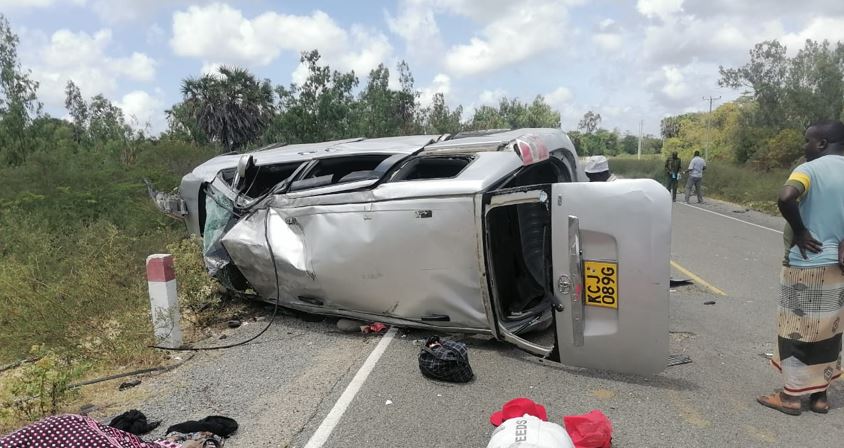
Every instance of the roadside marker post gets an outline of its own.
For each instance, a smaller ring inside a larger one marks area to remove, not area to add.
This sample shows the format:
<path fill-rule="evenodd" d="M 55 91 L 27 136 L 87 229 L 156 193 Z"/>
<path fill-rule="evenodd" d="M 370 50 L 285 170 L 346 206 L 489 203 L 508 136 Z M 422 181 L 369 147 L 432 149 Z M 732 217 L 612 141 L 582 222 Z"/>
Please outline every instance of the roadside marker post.
<path fill-rule="evenodd" d="M 180 317 L 173 257 L 169 254 L 154 254 L 147 257 L 146 266 L 148 285 L 151 308 L 151 315 L 156 343 L 162 346 L 170 348 L 179 348 L 182 344 L 182 336 L 180 326 Z"/>

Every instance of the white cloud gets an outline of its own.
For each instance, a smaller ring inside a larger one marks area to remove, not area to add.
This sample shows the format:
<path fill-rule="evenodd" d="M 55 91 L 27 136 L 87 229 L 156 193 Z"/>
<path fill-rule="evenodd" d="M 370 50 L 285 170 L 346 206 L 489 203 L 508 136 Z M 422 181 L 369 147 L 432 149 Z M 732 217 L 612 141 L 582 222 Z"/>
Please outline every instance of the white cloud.
<path fill-rule="evenodd" d="M 450 72 L 459 76 L 473 75 L 493 71 L 530 58 L 554 48 L 560 48 L 567 43 L 567 32 L 568 13 L 566 4 L 547 0 L 531 0 L 522 2 L 510 2 L 501 5 L 501 9 L 495 10 L 495 5 L 485 5 L 481 10 L 471 9 L 467 14 L 487 18 L 494 14 L 493 19 L 476 35 L 468 43 L 451 46 L 445 58 L 445 65 Z"/>
<path fill-rule="evenodd" d="M 816 17 L 810 21 L 806 28 L 796 33 L 789 33 L 782 37 L 781 42 L 787 46 L 789 53 L 794 54 L 805 45 L 805 41 L 808 39 L 819 41 L 827 40 L 831 42 L 844 42 L 844 17 L 832 18 L 834 17 Z"/>
<path fill-rule="evenodd" d="M 442 40 L 435 16 L 434 4 L 426 0 L 402 0 L 399 4 L 398 13 L 395 17 L 385 11 L 385 18 L 390 30 L 402 38 L 405 42 L 407 55 L 412 58 L 418 57 L 423 60 L 431 60 L 437 57 L 442 53 L 443 45 Z"/>
<path fill-rule="evenodd" d="M 440 93 L 447 97 L 451 90 L 451 79 L 447 74 L 438 73 L 433 79 L 430 85 L 427 86 L 420 89 L 420 101 L 424 107 L 431 104 L 435 94 Z"/>
<path fill-rule="evenodd" d="M 612 19 L 607 18 L 601 21 L 596 28 L 592 37 L 593 42 L 600 48 L 608 52 L 614 52 L 619 50 L 623 45 L 624 39 L 622 35 L 622 30 L 618 23 Z"/>
<path fill-rule="evenodd" d="M 146 38 L 146 43 L 151 46 L 160 44 L 166 41 L 166 31 L 160 26 L 156 22 L 147 29 Z"/>
<path fill-rule="evenodd" d="M 115 104 L 122 109 L 127 120 L 135 129 L 142 129 L 149 125 L 149 129 L 153 134 L 157 134 L 163 131 L 166 127 L 166 123 L 164 113 L 164 101 L 159 97 L 153 96 L 146 92 L 138 90 L 130 92 L 125 95 Z"/>
<path fill-rule="evenodd" d="M 497 106 L 501 99 L 507 96 L 507 91 L 500 88 L 492 90 L 486 90 L 482 91 L 478 98 L 478 105 L 484 105 Z"/>
<path fill-rule="evenodd" d="M 136 52 L 124 57 L 112 57 L 108 51 L 112 41 L 112 32 L 106 28 L 91 34 L 66 30 L 58 30 L 47 39 L 32 39 L 41 43 L 20 53 L 24 63 L 32 69 L 34 78 L 40 82 L 39 97 L 49 106 L 63 107 L 65 86 L 69 80 L 73 80 L 85 96 L 92 96 L 99 93 L 109 96 L 116 94 L 120 79 L 127 79 L 137 81 L 153 81 L 156 73 L 156 62 L 144 53 Z M 36 38 L 38 33 L 32 33 Z"/>
<path fill-rule="evenodd" d="M 650 18 L 658 18 L 665 20 L 675 13 L 682 11 L 683 4 L 683 0 L 638 0 L 637 5 L 637 10 L 643 15 Z"/>
<path fill-rule="evenodd" d="M 569 103 L 573 98 L 573 96 L 570 89 L 561 86 L 546 95 L 545 96 L 546 101 L 551 105 L 558 108 Z"/>
<path fill-rule="evenodd" d="M 687 64 L 696 60 L 711 61 L 728 64 L 738 62 L 744 59 L 747 52 L 754 44 L 767 39 L 778 38 L 784 34 L 782 24 L 778 21 L 756 22 L 746 22 L 737 17 L 730 20 L 714 18 L 704 20 L 691 16 L 680 16 L 659 25 L 649 26 L 646 30 L 644 42 L 644 54 L 647 59 L 659 65 L 674 64 Z"/>
<path fill-rule="evenodd" d="M 142 53 L 134 52 L 130 57 L 114 59 L 111 63 L 112 69 L 117 73 L 122 74 L 130 79 L 138 81 L 152 81 L 155 77 L 155 68 L 156 62 L 148 56 Z"/>
<path fill-rule="evenodd" d="M 241 11 L 225 4 L 215 3 L 205 6 L 192 6 L 184 11 L 177 11 L 173 15 L 171 47 L 176 55 L 196 58 L 206 61 L 212 60 L 227 64 L 266 66 L 276 60 L 283 51 L 299 52 L 314 49 L 320 50 L 324 62 L 344 70 L 353 70 L 362 75 L 388 58 L 393 51 L 389 41 L 382 33 L 359 26 L 352 26 L 350 30 L 343 29 L 327 14 L 318 10 L 308 15 L 285 15 L 274 12 L 265 12 L 251 19 L 245 17 Z"/>

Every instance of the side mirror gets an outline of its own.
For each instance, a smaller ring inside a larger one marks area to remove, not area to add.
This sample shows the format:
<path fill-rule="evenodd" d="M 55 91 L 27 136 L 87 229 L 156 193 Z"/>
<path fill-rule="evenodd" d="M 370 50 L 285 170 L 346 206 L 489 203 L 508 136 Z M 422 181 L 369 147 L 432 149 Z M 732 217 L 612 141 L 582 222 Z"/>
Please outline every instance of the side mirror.
<path fill-rule="evenodd" d="M 250 168 L 254 167 L 254 159 L 252 155 L 244 155 L 239 159 L 234 179 L 232 183 L 232 187 L 237 191 L 240 191 L 240 184 L 246 176 L 247 172 Z"/>

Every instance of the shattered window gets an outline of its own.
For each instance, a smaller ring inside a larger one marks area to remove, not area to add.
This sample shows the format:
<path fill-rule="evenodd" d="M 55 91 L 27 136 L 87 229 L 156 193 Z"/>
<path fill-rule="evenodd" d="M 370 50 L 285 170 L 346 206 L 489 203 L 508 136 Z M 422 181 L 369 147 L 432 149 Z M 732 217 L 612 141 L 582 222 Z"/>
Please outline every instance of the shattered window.
<path fill-rule="evenodd" d="M 399 169 L 391 179 L 392 182 L 416 180 L 437 179 L 447 179 L 456 177 L 470 164 L 473 158 L 468 156 L 440 156 L 438 157 L 423 157 L 412 159 Z"/>
<path fill-rule="evenodd" d="M 242 192 L 244 196 L 252 198 L 260 196 L 270 191 L 274 186 L 287 179 L 292 175 L 301 164 L 301 162 L 267 165 L 262 165 L 251 167 L 237 186 L 231 185 L 236 190 Z M 230 186 L 234 180 L 236 168 L 221 171 L 221 176 Z"/>
<path fill-rule="evenodd" d="M 378 155 L 368 155 L 349 157 L 338 157 L 319 160 L 303 179 L 291 183 L 290 191 L 295 191 L 326 186 L 341 183 L 372 179 L 379 164 L 390 156 L 388 153 Z"/>

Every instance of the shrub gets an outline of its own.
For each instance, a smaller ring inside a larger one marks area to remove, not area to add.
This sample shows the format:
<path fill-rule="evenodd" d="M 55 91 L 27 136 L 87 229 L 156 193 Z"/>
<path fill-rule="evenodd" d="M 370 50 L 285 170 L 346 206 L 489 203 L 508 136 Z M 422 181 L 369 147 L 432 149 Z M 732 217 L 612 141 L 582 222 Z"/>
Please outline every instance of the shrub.
<path fill-rule="evenodd" d="M 179 302 L 183 317 L 191 321 L 198 326 L 206 326 L 213 316 L 213 312 L 221 305 L 221 293 L 223 289 L 215 279 L 208 275 L 205 265 L 202 252 L 202 241 L 196 235 L 168 245 L 166 250 L 173 255 L 178 286 L 178 292 Z"/>
<path fill-rule="evenodd" d="M 52 351 L 45 351 L 43 346 L 35 345 L 32 349 L 32 353 L 38 360 L 19 369 L 12 375 L 6 386 L 7 404 L 3 406 L 4 411 L 0 415 L 3 421 L 27 420 L 32 421 L 58 413 L 67 402 L 77 396 L 78 391 L 69 387 L 72 381 L 78 379 L 85 370 L 87 366 L 67 354 L 62 354 Z"/>

